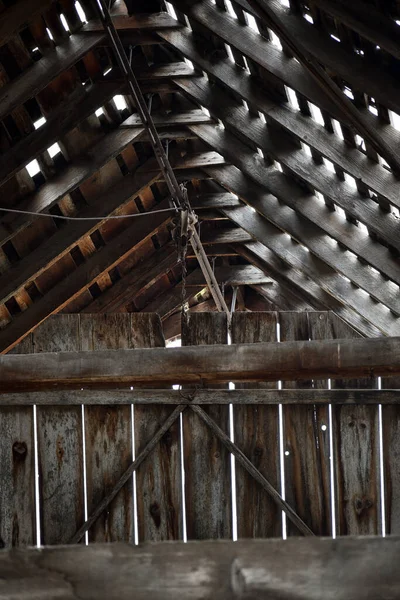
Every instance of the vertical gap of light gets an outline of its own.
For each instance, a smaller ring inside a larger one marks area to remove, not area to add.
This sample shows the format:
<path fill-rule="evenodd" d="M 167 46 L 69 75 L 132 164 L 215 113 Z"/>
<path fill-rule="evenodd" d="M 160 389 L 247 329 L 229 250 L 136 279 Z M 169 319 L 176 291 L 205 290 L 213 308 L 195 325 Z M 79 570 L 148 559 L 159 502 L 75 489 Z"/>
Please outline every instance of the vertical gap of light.
<path fill-rule="evenodd" d="M 235 457 L 231 452 L 230 456 L 231 474 L 231 491 L 232 513 L 232 537 L 233 541 L 237 541 L 237 509 L 236 486 L 236 461 Z M 234 414 L 233 405 L 229 403 L 229 434 L 231 442 L 234 443 Z M 231 334 L 228 332 L 227 340 L 228 346 L 232 344 Z M 232 382 L 229 382 L 229 390 L 234 390 L 236 385 Z"/>
<path fill-rule="evenodd" d="M 138 523 L 137 500 L 136 472 L 134 471 L 132 475 L 133 487 L 133 508 L 134 530 L 134 544 L 138 545 L 139 542 L 138 537 Z M 133 462 L 136 458 L 135 453 L 135 426 L 134 416 L 135 418 L 134 410 L 134 406 L 135 405 L 131 404 L 131 426 L 132 448 L 132 458 Z"/>
<path fill-rule="evenodd" d="M 381 508 L 382 536 L 386 538 L 386 518 L 385 495 L 385 482 L 384 471 L 383 448 L 383 434 L 382 411 L 382 406 L 380 403 L 378 406 L 379 440 L 379 448 L 380 470 L 380 488 Z M 377 377 L 377 389 L 380 390 L 382 389 L 381 382 L 381 377 Z"/>
<path fill-rule="evenodd" d="M 86 453 L 85 426 L 85 410 L 84 405 L 81 405 L 81 418 L 82 438 L 83 442 L 82 446 L 83 458 L 83 480 L 84 502 L 84 519 L 86 523 L 88 516 L 88 508 L 87 485 L 87 476 Z M 85 533 L 85 545 L 88 545 L 89 541 L 88 532 L 87 530 Z"/>
<path fill-rule="evenodd" d="M 331 522 L 332 538 L 336 538 L 336 504 L 335 481 L 335 468 L 334 453 L 333 426 L 332 405 L 329 403 L 328 408 L 329 442 L 330 464 L 330 488 L 331 494 L 330 498 L 331 510 Z M 327 386 L 329 391 L 331 389 L 331 379 L 328 379 Z"/>
<path fill-rule="evenodd" d="M 182 506 L 182 524 L 183 542 L 187 544 L 187 534 L 186 511 L 185 486 L 185 479 L 184 456 L 184 440 L 183 419 L 183 415 L 181 412 L 180 417 L 180 452 L 181 474 L 181 484 Z"/>
<path fill-rule="evenodd" d="M 36 546 L 39 547 L 41 546 L 41 539 L 40 516 L 40 505 L 39 482 L 38 450 L 37 420 L 37 409 L 36 405 L 33 405 L 33 425 L 34 447 L 34 477 L 35 509 L 36 531 Z"/>
<path fill-rule="evenodd" d="M 283 408 L 282 404 L 278 404 L 278 411 L 279 439 L 279 448 L 280 470 L 280 478 L 281 496 L 285 501 L 285 479 L 284 456 L 284 444 L 283 421 Z M 286 513 L 282 510 L 282 538 L 287 540 L 287 522 Z M 280 324 L 281 323 L 277 322 L 276 329 L 277 342 L 281 342 L 280 335 Z M 277 383 L 277 389 L 280 390 L 282 389 L 282 382 L 280 379 Z"/>

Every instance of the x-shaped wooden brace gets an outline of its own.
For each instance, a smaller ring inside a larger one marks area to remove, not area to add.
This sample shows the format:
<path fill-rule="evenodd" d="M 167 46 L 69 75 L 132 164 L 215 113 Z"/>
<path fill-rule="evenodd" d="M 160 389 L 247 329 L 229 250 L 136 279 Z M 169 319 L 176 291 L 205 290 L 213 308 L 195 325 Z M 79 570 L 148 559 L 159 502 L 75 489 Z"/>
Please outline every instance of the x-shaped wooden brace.
<path fill-rule="evenodd" d="M 272 498 L 279 507 L 285 512 L 287 516 L 300 532 L 308 536 L 313 536 L 314 534 L 311 530 L 271 484 L 260 472 L 237 446 L 229 438 L 208 414 L 198 405 L 191 404 L 189 406 L 208 426 L 225 447 L 234 455 L 236 459 Z M 91 515 L 70 540 L 71 544 L 78 543 L 89 529 L 115 497 L 132 475 L 144 461 L 157 445 L 161 439 L 188 405 L 182 404 L 178 405 L 131 465 L 127 469 L 110 492 L 97 506 Z"/>

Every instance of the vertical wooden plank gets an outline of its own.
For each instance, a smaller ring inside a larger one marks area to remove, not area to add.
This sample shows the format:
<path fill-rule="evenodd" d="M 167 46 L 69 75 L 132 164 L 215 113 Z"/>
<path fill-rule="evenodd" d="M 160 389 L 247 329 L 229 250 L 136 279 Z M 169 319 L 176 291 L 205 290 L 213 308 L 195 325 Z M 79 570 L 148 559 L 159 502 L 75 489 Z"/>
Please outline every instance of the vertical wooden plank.
<path fill-rule="evenodd" d="M 188 539 L 200 539 L 231 538 L 232 532 L 230 454 L 199 418 L 191 411 L 184 411 L 183 419 L 185 487 L 187 535 Z M 224 313 L 189 313 L 186 319 L 182 319 L 182 345 L 208 345 L 227 342 L 227 319 Z M 203 408 L 228 435 L 229 433 L 229 406 L 214 405 Z"/>
<path fill-rule="evenodd" d="M 180 424 L 179 419 L 163 437 L 158 446 L 136 472 L 137 496 L 138 542 L 149 541 L 177 540 L 182 539 L 182 497 L 180 455 Z M 139 454 L 172 412 L 171 407 L 159 405 L 153 406 L 134 406 L 135 442 L 135 454 Z M 132 313 L 131 317 L 132 321 L 132 343 L 134 348 L 161 347 L 165 345 L 160 317 L 156 314 L 148 313 Z"/>
<path fill-rule="evenodd" d="M 2 407 L 0 409 L 0 430 L 1 434 L 0 453 L 0 549 L 21 546 L 31 546 L 35 544 L 36 529 L 35 508 L 34 477 L 34 448 L 33 415 L 32 407 Z M 32 353 L 32 336 L 28 336 L 13 349 L 11 353 Z"/>
<path fill-rule="evenodd" d="M 97 505 L 111 489 L 117 480 L 132 462 L 132 431 L 130 406 L 86 406 L 85 411 L 85 431 L 88 513 L 90 514 Z M 81 339 L 82 351 L 132 348 L 132 338 L 129 314 L 108 314 L 101 315 L 81 314 Z M 98 542 L 132 541 L 133 513 L 132 481 L 130 480 L 123 488 L 89 531 L 89 541 Z"/>
<path fill-rule="evenodd" d="M 383 455 L 384 479 L 385 509 L 386 534 L 391 535 L 400 535 L 400 407 L 397 405 L 382 405 L 382 412 Z M 381 380 L 382 389 L 400 389 L 400 378 L 388 377 Z"/>
<path fill-rule="evenodd" d="M 83 446 L 81 412 L 81 407 L 42 406 L 37 408 L 39 484 L 41 527 L 41 544 L 51 545 L 67 543 L 71 537 L 82 524 L 84 519 L 83 456 Z M 76 351 L 80 349 L 79 315 L 56 315 L 43 322 L 33 333 L 33 352 Z"/>
<path fill-rule="evenodd" d="M 325 466 L 330 457 L 325 455 L 326 449 L 319 444 L 319 432 L 321 425 L 327 421 L 327 406 L 317 411 L 314 405 L 283 406 L 285 488 L 287 501 L 316 535 L 329 535 L 330 529 L 329 494 L 326 498 L 326 492 L 330 489 Z M 280 326 L 280 336 L 281 342 L 297 340 L 310 340 L 310 334 L 308 312 L 285 312 L 279 314 Z M 285 381 L 281 383 L 283 388 L 300 388 L 312 387 L 312 381 L 295 382 Z M 292 523 L 287 521 L 287 535 L 299 535 L 298 531 Z"/>
<path fill-rule="evenodd" d="M 235 443 L 276 489 L 280 489 L 279 414 L 277 406 L 270 406 L 234 405 L 234 437 Z M 272 499 L 241 466 L 236 464 L 237 523 L 238 538 L 253 538 L 280 537 L 282 533 L 281 511 Z M 277 340 L 277 314 L 273 312 L 238 312 L 233 314 L 232 321 L 232 344 L 269 342 Z M 255 388 L 276 388 L 276 383 L 244 384 L 236 383 L 236 389 Z"/>
<path fill-rule="evenodd" d="M 384 469 L 384 481 L 386 533 L 389 535 L 400 535 L 400 407 L 396 405 L 382 405 L 383 463 Z M 400 389 L 400 377 L 384 377 L 381 381 L 381 385 L 382 389 Z"/>
<path fill-rule="evenodd" d="M 381 532 L 380 513 L 380 481 L 379 458 L 379 426 L 378 407 L 371 405 L 343 405 L 333 407 L 334 437 L 335 447 L 336 493 L 338 510 L 337 517 L 337 527 L 338 535 L 375 535 Z M 351 338 L 362 337 L 333 313 L 331 313 L 333 338 Z M 375 380 L 371 378 L 360 379 L 332 380 L 332 388 L 375 388 Z"/>

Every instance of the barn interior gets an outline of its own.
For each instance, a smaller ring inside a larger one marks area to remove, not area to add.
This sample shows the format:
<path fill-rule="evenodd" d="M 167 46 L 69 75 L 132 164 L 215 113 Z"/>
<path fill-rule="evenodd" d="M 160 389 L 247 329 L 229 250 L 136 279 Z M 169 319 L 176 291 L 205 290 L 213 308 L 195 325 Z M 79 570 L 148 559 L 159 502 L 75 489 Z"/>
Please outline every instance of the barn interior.
<path fill-rule="evenodd" d="M 400 279 L 400 1 L 389 0 L 0 0 L 0 600 L 104 598 L 206 599 L 354 600 L 398 597 L 400 546 Z"/>

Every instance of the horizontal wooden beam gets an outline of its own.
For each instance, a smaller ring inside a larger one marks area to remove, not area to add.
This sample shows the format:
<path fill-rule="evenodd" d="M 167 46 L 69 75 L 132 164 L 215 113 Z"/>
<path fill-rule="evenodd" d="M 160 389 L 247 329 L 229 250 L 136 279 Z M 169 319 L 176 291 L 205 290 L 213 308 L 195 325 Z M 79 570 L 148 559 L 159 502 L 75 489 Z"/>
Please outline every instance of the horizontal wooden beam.
<path fill-rule="evenodd" d="M 39 405 L 45 406 L 92 405 L 115 405 L 138 404 L 145 405 L 160 404 L 175 405 L 182 404 L 189 405 L 193 404 L 204 405 L 218 404 L 249 405 L 266 405 L 289 404 L 303 405 L 316 404 L 390 404 L 400 404 L 400 389 L 336 389 L 332 390 L 316 389 L 258 389 L 214 390 L 198 389 L 194 395 L 191 391 L 183 392 L 176 390 L 151 390 L 135 388 L 133 390 L 125 389 L 116 389 L 111 392 L 106 390 L 49 390 L 37 392 L 9 393 L 0 393 L 0 406 L 16 406 Z"/>
<path fill-rule="evenodd" d="M 231 265 L 229 266 L 219 266 L 215 268 L 215 275 L 217 280 L 220 284 L 236 286 L 244 285 L 271 284 L 272 282 L 271 278 L 258 268 L 250 265 Z M 207 284 L 201 271 L 196 270 L 186 282 L 186 287 L 205 287 Z"/>
<path fill-rule="evenodd" d="M 354 339 L 230 345 L 199 346 L 176 348 L 157 348 L 107 351 L 46 353 L 25 355 L 9 354 L 0 356 L 0 376 L 3 391 L 34 391 L 38 389 L 71 389 L 79 387 L 109 387 L 118 388 L 122 385 L 152 384 L 201 383 L 240 381 L 252 382 L 265 381 L 338 378 L 390 375 L 400 375 L 400 337 L 387 338 Z"/>
<path fill-rule="evenodd" d="M 148 30 L 150 31 L 175 28 L 178 28 L 182 26 L 179 22 L 166 12 L 161 12 L 159 13 L 139 13 L 135 15 L 113 15 L 112 19 L 114 26 L 119 32 L 126 31 Z M 100 20 L 92 19 L 83 27 L 82 31 L 103 31 L 104 28 Z"/>
<path fill-rule="evenodd" d="M 272 598 L 283 600 L 321 600 L 322 591 L 325 600 L 363 600 L 368 597 L 391 599 L 397 598 L 400 581 L 398 565 L 400 558 L 400 538 L 395 536 L 385 537 L 348 537 L 335 539 L 309 537 L 282 539 L 230 541 L 163 542 L 136 546 L 125 544 L 97 544 L 69 546 L 50 546 L 38 549 L 14 549 L 0 552 L 0 575 L 4 590 L 3 599 L 9 598 L 9 589 L 18 600 L 31 597 L 33 593 L 42 598 L 54 598 L 98 600 L 117 598 L 121 600 L 147 600 L 150 596 L 154 600 L 198 600 L 202 599 L 225 600 L 266 600 Z"/>

